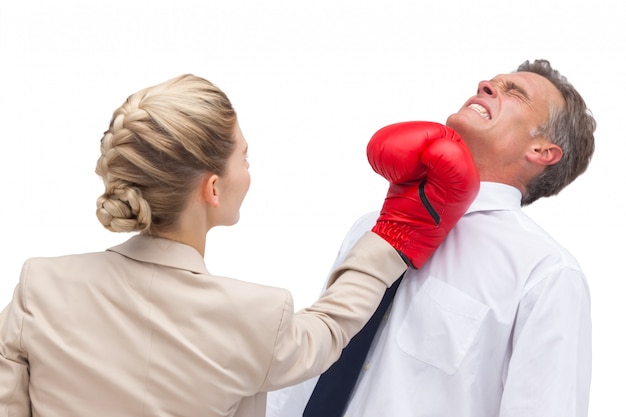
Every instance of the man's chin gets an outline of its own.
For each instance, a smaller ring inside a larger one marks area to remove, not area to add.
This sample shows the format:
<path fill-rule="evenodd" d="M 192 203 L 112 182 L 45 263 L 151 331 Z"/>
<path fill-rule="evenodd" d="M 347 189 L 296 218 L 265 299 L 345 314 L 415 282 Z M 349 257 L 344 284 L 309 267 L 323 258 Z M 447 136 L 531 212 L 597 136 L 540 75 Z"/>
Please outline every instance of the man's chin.
<path fill-rule="evenodd" d="M 446 120 L 445 125 L 453 129 L 459 133 L 460 133 L 459 130 L 462 129 L 463 123 L 463 117 L 464 116 L 459 113 L 454 113 L 450 115 L 449 115 L 447 119 Z"/>

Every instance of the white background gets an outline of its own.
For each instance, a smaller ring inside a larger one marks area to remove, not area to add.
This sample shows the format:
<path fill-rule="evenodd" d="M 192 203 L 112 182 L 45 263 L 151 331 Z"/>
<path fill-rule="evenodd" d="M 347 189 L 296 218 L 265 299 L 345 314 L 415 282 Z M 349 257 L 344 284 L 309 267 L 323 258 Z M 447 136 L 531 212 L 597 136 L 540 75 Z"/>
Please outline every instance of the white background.
<path fill-rule="evenodd" d="M 537 202 L 527 211 L 578 258 L 588 277 L 592 295 L 594 331 L 594 364 L 590 417 L 626 415 L 624 375 L 626 371 L 624 331 L 626 276 L 620 262 L 625 250 L 624 191 L 625 174 L 624 99 L 626 14 L 619 0 L 581 1 L 577 0 L 485 1 L 442 0 L 435 2 L 390 0 L 244 1 L 142 1 L 0 0 L 0 219 L 3 225 L 3 249 L 0 253 L 0 305 L 8 304 L 25 258 L 100 250 L 129 237 L 105 231 L 94 215 L 96 198 L 104 190 L 94 171 L 100 139 L 112 113 L 132 92 L 187 72 L 212 80 L 228 94 L 239 114 L 240 124 L 250 146 L 252 185 L 237 226 L 210 231 L 206 260 L 211 272 L 290 288 L 299 308 L 315 301 L 343 236 L 357 216 L 380 207 L 387 184 L 370 170 L 364 148 L 371 135 L 386 124 L 409 120 L 443 121 L 476 91 L 477 82 L 514 69 L 525 59 L 548 58 L 582 93 L 598 121 L 596 154 L 588 171 L 558 196 Z"/>

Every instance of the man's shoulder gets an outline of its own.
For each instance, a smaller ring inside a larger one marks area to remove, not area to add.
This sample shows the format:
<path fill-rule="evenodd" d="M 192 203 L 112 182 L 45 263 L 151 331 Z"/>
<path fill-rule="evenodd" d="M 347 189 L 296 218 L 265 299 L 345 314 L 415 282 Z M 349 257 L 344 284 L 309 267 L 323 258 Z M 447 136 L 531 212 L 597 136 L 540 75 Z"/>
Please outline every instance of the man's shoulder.
<path fill-rule="evenodd" d="M 377 219 L 380 214 L 380 211 L 371 211 L 360 216 L 354 223 L 351 229 L 359 233 L 369 230 L 375 225 Z"/>

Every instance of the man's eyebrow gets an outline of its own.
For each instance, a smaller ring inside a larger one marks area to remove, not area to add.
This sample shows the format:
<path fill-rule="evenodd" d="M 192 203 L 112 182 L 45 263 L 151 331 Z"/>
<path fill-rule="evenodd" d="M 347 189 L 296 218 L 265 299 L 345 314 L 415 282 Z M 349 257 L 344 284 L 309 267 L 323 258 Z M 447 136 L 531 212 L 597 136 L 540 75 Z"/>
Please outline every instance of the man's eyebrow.
<path fill-rule="evenodd" d="M 526 90 L 521 86 L 510 80 L 494 78 L 494 79 L 490 80 L 495 83 L 498 83 L 509 89 L 515 90 L 519 92 L 526 100 L 530 99 L 528 94 Z"/>

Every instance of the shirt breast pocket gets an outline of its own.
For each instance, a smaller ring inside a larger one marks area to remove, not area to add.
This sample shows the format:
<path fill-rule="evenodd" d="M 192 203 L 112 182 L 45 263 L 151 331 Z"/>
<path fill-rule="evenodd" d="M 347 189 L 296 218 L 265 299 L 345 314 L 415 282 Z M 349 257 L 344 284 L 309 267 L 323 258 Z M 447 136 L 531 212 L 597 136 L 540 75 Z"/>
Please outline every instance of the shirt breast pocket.
<path fill-rule="evenodd" d="M 489 308 L 470 296 L 440 280 L 431 277 L 424 282 L 421 289 L 415 294 L 405 317 L 400 325 L 397 336 L 397 341 L 399 348 L 416 359 L 438 368 L 450 376 L 456 372 L 474 341 Z"/>

